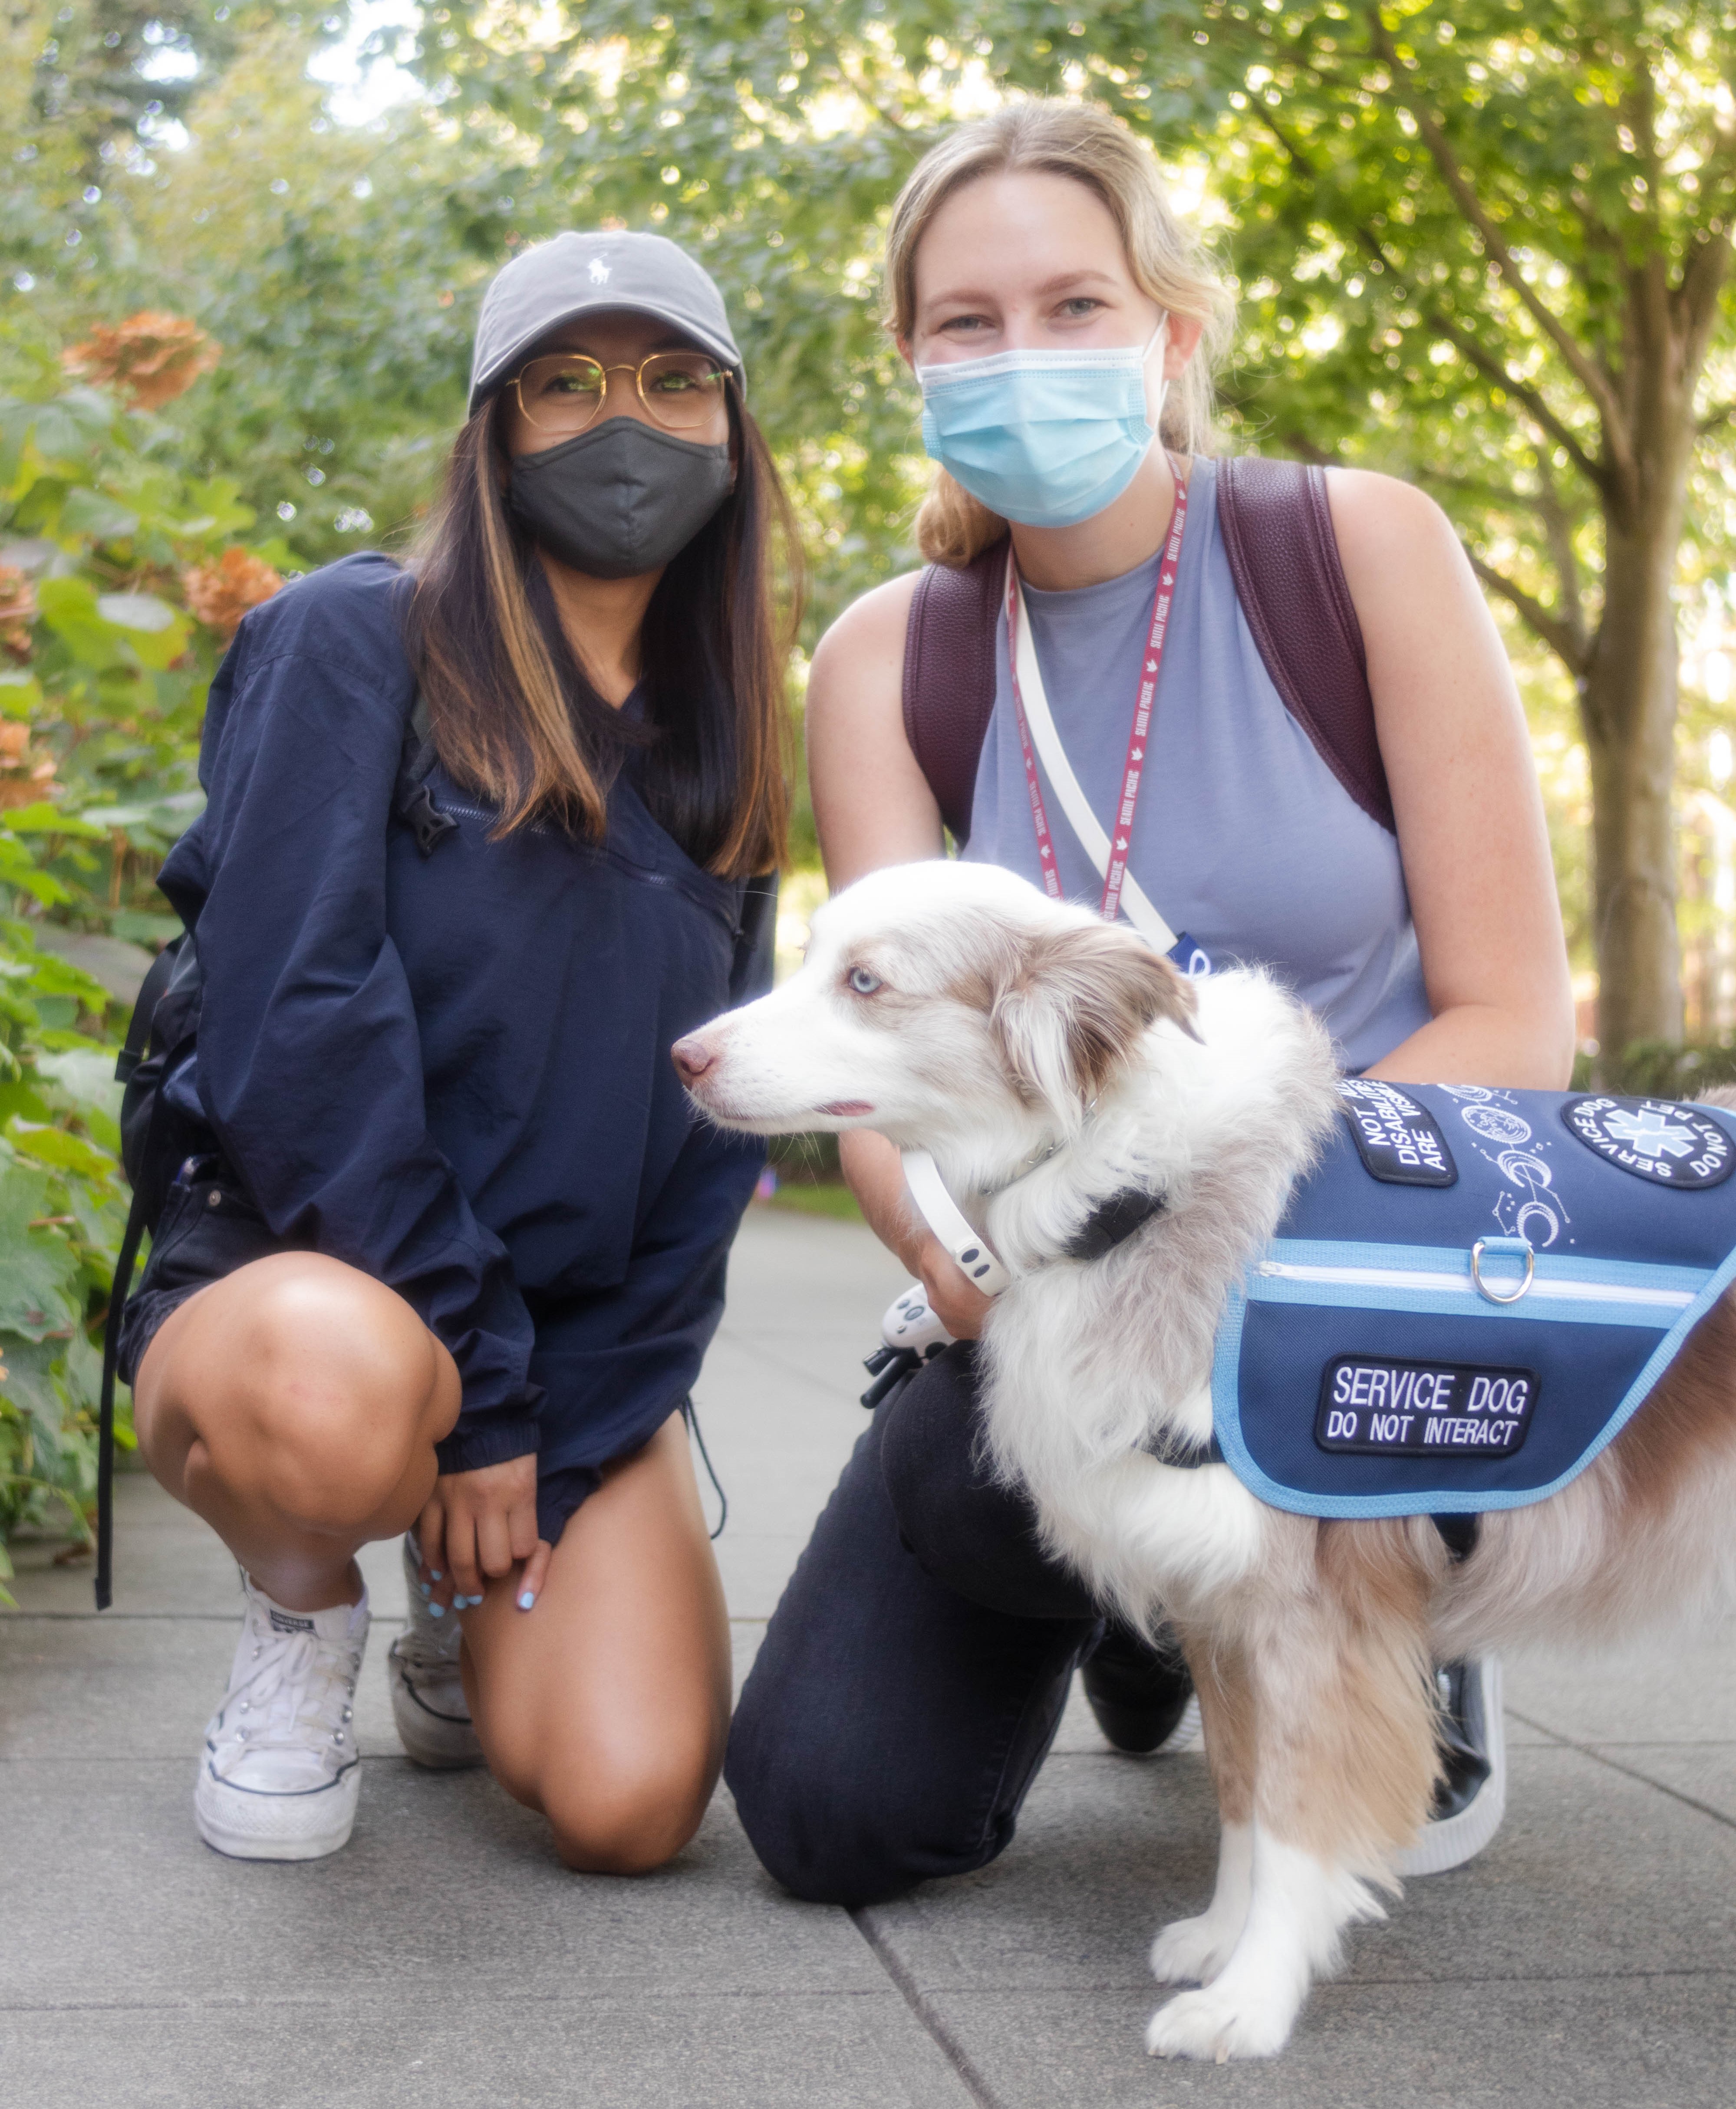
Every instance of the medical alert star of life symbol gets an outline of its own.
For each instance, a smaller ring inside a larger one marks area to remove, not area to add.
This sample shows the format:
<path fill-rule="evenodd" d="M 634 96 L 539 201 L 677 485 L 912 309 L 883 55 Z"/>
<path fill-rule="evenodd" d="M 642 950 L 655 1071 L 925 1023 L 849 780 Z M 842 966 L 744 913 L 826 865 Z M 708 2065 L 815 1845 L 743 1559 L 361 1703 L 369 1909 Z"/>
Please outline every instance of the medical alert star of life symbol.
<path fill-rule="evenodd" d="M 1736 1151 L 1723 1127 L 1691 1106 L 1662 1100 L 1582 1096 L 1570 1100 L 1562 1109 L 1562 1118 L 1571 1134 L 1609 1162 L 1639 1178 L 1679 1188 L 1707 1188 L 1719 1185 L 1736 1169 Z"/>

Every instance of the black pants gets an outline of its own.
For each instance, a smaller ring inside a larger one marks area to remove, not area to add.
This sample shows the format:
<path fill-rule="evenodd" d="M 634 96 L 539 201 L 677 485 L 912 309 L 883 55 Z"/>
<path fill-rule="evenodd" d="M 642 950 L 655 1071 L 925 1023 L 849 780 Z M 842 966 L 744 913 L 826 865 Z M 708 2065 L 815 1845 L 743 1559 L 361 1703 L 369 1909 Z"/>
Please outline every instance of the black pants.
<path fill-rule="evenodd" d="M 800 1898 L 853 1906 L 886 1899 L 924 1878 L 965 1872 L 992 1861 L 1011 1840 L 1021 1804 L 1057 1730 L 1074 1667 L 1101 1633 L 1101 1621 L 1081 1584 L 1040 1552 L 1028 1502 L 992 1484 L 979 1459 L 972 1348 L 960 1344 L 929 1366 L 880 1410 L 857 1445 L 780 1603 L 742 1696 L 730 1741 L 726 1775 L 751 1841 L 770 1873 Z"/>

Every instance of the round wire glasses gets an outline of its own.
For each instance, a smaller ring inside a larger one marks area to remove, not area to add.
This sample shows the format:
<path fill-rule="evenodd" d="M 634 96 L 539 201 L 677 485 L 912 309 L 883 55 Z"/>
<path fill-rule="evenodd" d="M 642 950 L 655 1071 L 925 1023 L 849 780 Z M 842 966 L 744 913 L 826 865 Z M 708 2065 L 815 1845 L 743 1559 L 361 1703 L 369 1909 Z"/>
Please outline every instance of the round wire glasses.
<path fill-rule="evenodd" d="M 703 352 L 680 350 L 654 353 L 636 364 L 607 367 L 585 355 L 557 353 L 532 359 L 510 382 L 527 421 L 552 437 L 570 437 L 584 431 L 602 412 L 612 374 L 631 373 L 644 410 L 657 424 L 674 433 L 707 427 L 726 400 L 727 373 L 712 356 Z"/>

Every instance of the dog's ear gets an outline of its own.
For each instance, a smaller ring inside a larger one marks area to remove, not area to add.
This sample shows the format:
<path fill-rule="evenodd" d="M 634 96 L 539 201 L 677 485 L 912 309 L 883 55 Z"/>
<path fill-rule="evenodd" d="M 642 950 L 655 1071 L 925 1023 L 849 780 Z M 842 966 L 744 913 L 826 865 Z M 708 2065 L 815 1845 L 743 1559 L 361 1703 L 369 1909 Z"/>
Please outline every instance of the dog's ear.
<path fill-rule="evenodd" d="M 1037 934 L 1024 940 L 1015 963 L 995 993 L 990 1016 L 1015 1081 L 1028 1096 L 1045 1101 L 1065 1120 L 1077 1118 L 1081 1104 L 1096 1096 L 1132 1054 L 1146 1029 L 1165 1018 L 1195 1039 L 1196 994 L 1190 981 L 1131 930 L 1104 924 Z"/>

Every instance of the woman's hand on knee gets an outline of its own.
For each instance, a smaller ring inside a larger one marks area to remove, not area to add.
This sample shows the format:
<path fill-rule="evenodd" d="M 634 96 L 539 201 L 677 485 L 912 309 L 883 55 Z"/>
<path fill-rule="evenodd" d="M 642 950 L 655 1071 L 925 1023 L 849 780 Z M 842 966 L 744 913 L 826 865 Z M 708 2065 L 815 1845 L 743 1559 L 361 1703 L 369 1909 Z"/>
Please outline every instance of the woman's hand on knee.
<path fill-rule="evenodd" d="M 521 1561 L 525 1565 L 515 1587 L 520 1607 L 529 1610 L 540 1595 L 553 1547 L 538 1537 L 536 1518 L 537 1469 L 534 1453 L 471 1471 L 441 1476 L 416 1527 L 417 1542 L 422 1555 L 422 1580 L 430 1589 L 432 1601 L 462 1610 L 482 1602 L 485 1580 L 503 1581 Z"/>

